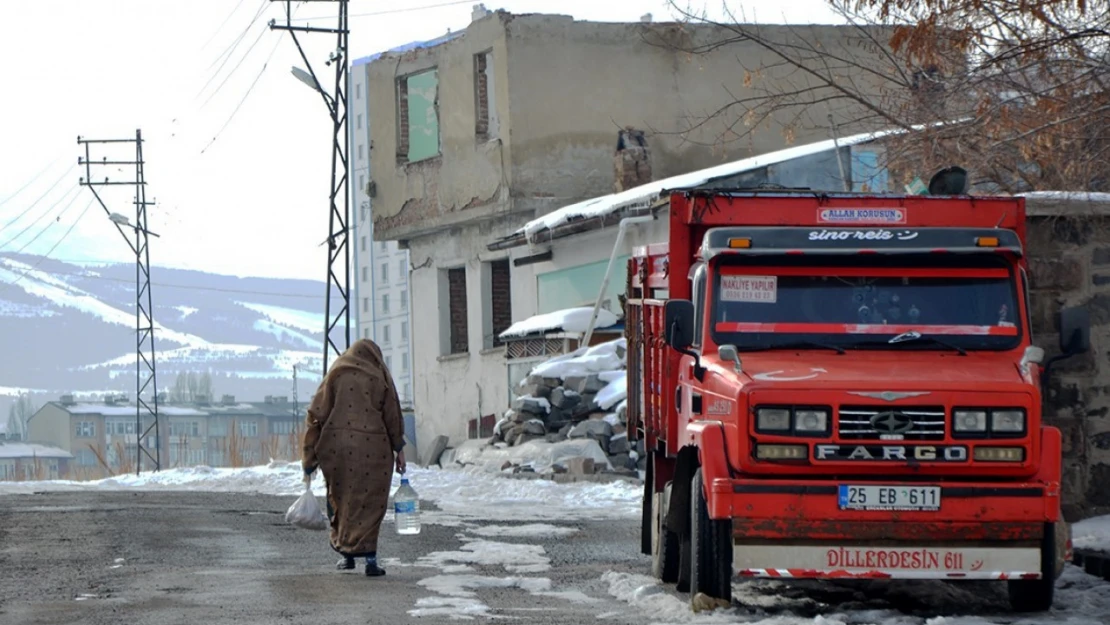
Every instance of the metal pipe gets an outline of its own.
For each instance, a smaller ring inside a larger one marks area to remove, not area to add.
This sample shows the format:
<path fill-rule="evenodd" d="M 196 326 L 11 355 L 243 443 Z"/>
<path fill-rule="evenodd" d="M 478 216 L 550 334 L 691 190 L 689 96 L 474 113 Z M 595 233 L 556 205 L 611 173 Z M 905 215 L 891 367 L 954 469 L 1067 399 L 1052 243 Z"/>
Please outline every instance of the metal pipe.
<path fill-rule="evenodd" d="M 624 236 L 628 226 L 641 223 L 646 223 L 654 220 L 653 214 L 633 217 L 626 217 L 620 221 L 616 240 L 613 247 L 606 272 L 601 285 L 599 294 L 594 304 L 593 311 L 580 347 L 588 346 L 593 333 L 600 307 L 608 287 L 615 260 L 622 245 Z"/>

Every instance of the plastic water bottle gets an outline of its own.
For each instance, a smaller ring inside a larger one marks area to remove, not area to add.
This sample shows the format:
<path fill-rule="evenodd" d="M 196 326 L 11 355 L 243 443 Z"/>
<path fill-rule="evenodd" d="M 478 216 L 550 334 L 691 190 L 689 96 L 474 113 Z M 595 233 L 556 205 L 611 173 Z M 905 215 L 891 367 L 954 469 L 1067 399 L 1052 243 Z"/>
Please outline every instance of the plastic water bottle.
<path fill-rule="evenodd" d="M 420 533 L 421 527 L 419 516 L 419 502 L 417 493 L 409 483 L 408 478 L 402 477 L 400 486 L 394 496 L 395 524 L 397 533 L 401 535 L 414 535 Z"/>

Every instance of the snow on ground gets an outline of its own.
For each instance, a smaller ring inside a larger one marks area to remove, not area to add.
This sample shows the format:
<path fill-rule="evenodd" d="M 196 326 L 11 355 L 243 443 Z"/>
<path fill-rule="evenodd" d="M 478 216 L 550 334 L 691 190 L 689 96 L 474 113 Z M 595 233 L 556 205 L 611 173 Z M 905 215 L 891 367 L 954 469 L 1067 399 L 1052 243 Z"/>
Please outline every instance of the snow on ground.
<path fill-rule="evenodd" d="M 323 334 L 324 319 L 322 314 L 295 309 L 277 306 L 252 303 L 248 302 L 236 301 L 235 303 L 265 316 L 271 321 L 282 326 L 313 334 Z"/>
<path fill-rule="evenodd" d="M 287 328 L 283 325 L 274 322 L 267 319 L 259 319 L 254 322 L 253 327 L 254 330 L 272 335 L 280 342 L 299 342 L 301 346 L 309 348 L 322 347 L 322 340 L 315 339 L 301 332 Z"/>
<path fill-rule="evenodd" d="M 193 314 L 199 311 L 197 308 L 188 306 L 174 306 L 173 308 L 178 311 L 182 315 L 179 317 L 179 321 L 183 321 Z"/>
<path fill-rule="evenodd" d="M 1073 548 L 1094 549 L 1110 553 L 1110 515 L 1106 515 L 1083 520 L 1072 525 Z"/>
<path fill-rule="evenodd" d="M 440 509 L 422 512 L 422 517 L 430 522 L 451 523 L 470 521 L 500 521 L 547 522 L 554 518 L 569 521 L 585 519 L 600 520 L 625 520 L 638 518 L 641 487 L 626 482 L 561 484 L 545 480 L 493 479 L 489 473 L 481 470 L 411 468 L 406 474 L 422 500 L 432 501 Z M 72 491 L 105 489 L 129 491 L 169 490 L 254 493 L 294 497 L 303 492 L 302 471 L 299 463 L 272 462 L 268 465 L 248 468 L 214 468 L 204 466 L 172 469 L 138 476 L 132 474 L 95 481 L 0 482 L 0 495 L 38 492 L 55 490 Z M 314 493 L 322 496 L 326 489 L 318 477 L 313 483 Z M 393 490 L 399 486 L 399 476 L 394 475 Z"/>
<path fill-rule="evenodd" d="M 557 526 L 545 523 L 534 523 L 522 525 L 511 526 L 501 525 L 485 525 L 469 530 L 473 534 L 485 537 L 496 537 L 519 538 L 552 536 L 559 537 L 568 536 L 577 532 L 578 528 Z"/>
<path fill-rule="evenodd" d="M 97 317 L 106 323 L 134 328 L 136 314 L 115 308 L 99 300 L 87 292 L 61 281 L 45 272 L 33 269 L 31 265 L 10 259 L 0 259 L 0 279 L 14 284 L 28 294 L 50 301 L 54 305 L 61 308 L 73 308 Z M 155 326 L 159 340 L 186 345 L 199 346 L 208 344 L 201 337 L 175 331 L 165 327 L 156 321 Z"/>
<path fill-rule="evenodd" d="M 948 583 L 937 580 L 887 581 L 843 583 L 803 580 L 787 582 L 767 580 L 733 583 L 734 603 L 732 608 L 693 613 L 685 595 L 677 596 L 653 578 L 644 575 L 608 572 L 601 577 L 612 597 L 643 614 L 645 623 L 662 624 L 716 625 L 737 623 L 751 625 L 1046 625 L 1050 623 L 1073 625 L 1105 625 L 1110 614 L 1110 584 L 1069 565 L 1057 585 L 1055 607 L 1050 614 L 1017 614 L 1009 611 L 1003 583 Z"/>

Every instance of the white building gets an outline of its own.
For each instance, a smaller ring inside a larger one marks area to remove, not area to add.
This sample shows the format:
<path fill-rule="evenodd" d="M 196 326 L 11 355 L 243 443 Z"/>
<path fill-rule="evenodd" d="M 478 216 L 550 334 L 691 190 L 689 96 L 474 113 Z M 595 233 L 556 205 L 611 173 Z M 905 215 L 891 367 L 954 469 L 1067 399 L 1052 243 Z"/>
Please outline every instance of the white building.
<path fill-rule="evenodd" d="M 370 338 L 381 347 L 387 366 L 392 371 L 403 406 L 411 406 L 413 401 L 413 379 L 409 277 L 409 253 L 394 241 L 374 241 L 372 212 L 375 194 L 370 173 L 370 153 L 373 144 L 370 138 L 370 111 L 366 68 L 379 54 L 355 60 L 352 64 L 349 99 L 350 159 L 354 235 L 351 240 L 353 265 L 351 306 L 356 318 L 357 338 Z"/>

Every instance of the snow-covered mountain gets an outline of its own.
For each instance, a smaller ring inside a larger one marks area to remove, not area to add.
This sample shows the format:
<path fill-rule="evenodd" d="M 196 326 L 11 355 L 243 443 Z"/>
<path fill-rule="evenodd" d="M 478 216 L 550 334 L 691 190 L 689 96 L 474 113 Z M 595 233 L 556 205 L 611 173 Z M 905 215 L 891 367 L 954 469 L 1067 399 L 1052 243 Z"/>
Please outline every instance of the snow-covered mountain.
<path fill-rule="evenodd" d="M 301 395 L 312 392 L 319 379 L 323 331 L 324 282 L 238 277 L 156 267 L 151 270 L 159 390 L 169 390 L 177 373 L 209 371 L 213 377 L 213 392 L 253 399 L 268 394 L 290 395 L 292 388 L 292 367 L 297 364 Z M 0 254 L 0 355 L 0 387 L 35 390 L 45 394 L 76 393 L 108 390 L 135 393 L 135 266 L 131 264 L 80 266 L 35 256 Z"/>

